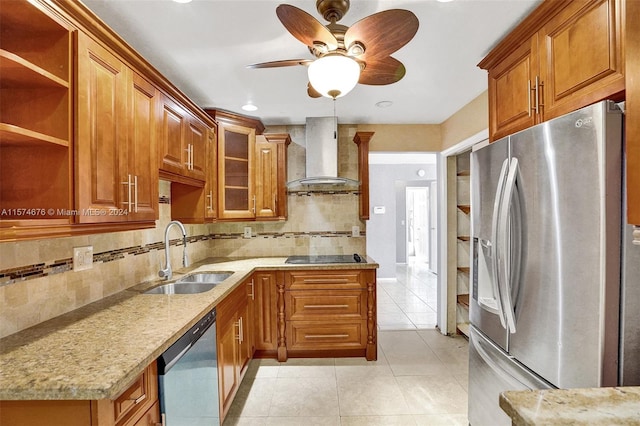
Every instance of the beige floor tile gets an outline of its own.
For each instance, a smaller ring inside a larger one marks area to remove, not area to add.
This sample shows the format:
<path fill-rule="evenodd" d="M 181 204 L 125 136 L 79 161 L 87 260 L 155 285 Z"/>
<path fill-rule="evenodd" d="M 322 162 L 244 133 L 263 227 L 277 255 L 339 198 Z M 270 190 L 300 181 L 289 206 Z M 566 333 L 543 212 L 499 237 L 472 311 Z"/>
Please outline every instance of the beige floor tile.
<path fill-rule="evenodd" d="M 468 348 L 468 340 L 461 336 L 446 336 L 441 333 L 437 330 L 433 329 L 434 330 L 419 330 L 417 333 L 427 344 L 431 349 L 440 348 L 447 348 L 451 349 L 460 348 Z"/>
<path fill-rule="evenodd" d="M 418 376 L 441 375 L 449 375 L 452 373 L 447 368 L 444 363 L 437 358 L 434 354 L 427 352 L 428 348 L 424 353 L 391 353 L 386 355 L 390 366 L 395 376 Z"/>
<path fill-rule="evenodd" d="M 269 413 L 269 416 L 288 417 L 315 416 L 339 416 L 336 382 L 336 378 L 321 378 L 278 378 L 274 387 L 272 388 L 273 396 Z"/>
<path fill-rule="evenodd" d="M 286 363 L 281 363 L 278 372 L 278 377 L 285 378 L 335 378 L 335 358 L 289 358 Z"/>
<path fill-rule="evenodd" d="M 458 414 L 459 415 L 444 414 L 439 415 L 416 415 L 414 416 L 416 424 L 422 426 L 468 426 L 469 424 L 468 420 L 466 415 Z"/>
<path fill-rule="evenodd" d="M 469 382 L 468 373 L 464 374 L 460 373 L 462 374 L 454 374 L 454 377 L 465 391 L 468 393 L 468 386 Z"/>
<path fill-rule="evenodd" d="M 267 420 L 266 426 L 340 426 L 340 416 L 334 416 L 332 417 L 269 417 Z"/>
<path fill-rule="evenodd" d="M 390 303 L 378 303 L 377 306 L 377 312 L 378 314 L 385 313 L 401 313 L 403 312 L 399 305 L 394 302 Z"/>
<path fill-rule="evenodd" d="M 399 415 L 395 416 L 345 416 L 341 417 L 341 426 L 404 426 L 417 425 L 414 416 L 408 415 Z"/>
<path fill-rule="evenodd" d="M 460 385 L 456 379 L 451 376 L 407 376 L 403 377 L 396 377 L 397 382 L 401 390 L 409 408 L 409 412 L 413 414 L 461 414 L 466 415 L 468 398 L 467 393 Z"/>
<path fill-rule="evenodd" d="M 362 377 L 354 376 L 352 377 L 342 377 L 338 378 L 338 392 L 340 404 L 340 416 L 347 416 L 378 415 L 392 415 L 405 414 L 409 413 L 408 408 L 401 391 L 394 377 L 390 376 L 368 377 Z"/>
<path fill-rule="evenodd" d="M 276 385 L 278 379 L 274 378 L 255 378 L 245 377 L 235 397 L 234 401 L 229 410 L 228 415 L 232 417 L 245 417 L 268 416 L 273 396 L 273 389 Z"/>
<path fill-rule="evenodd" d="M 263 378 L 267 378 L 271 377 L 274 378 L 278 376 L 278 371 L 280 367 L 280 363 L 274 359 L 253 359 L 250 363 L 247 370 L 245 378 L 253 378 L 258 377 Z"/>
<path fill-rule="evenodd" d="M 223 426 L 266 426 L 268 418 L 266 417 L 233 417 L 227 416 L 223 422 Z"/>

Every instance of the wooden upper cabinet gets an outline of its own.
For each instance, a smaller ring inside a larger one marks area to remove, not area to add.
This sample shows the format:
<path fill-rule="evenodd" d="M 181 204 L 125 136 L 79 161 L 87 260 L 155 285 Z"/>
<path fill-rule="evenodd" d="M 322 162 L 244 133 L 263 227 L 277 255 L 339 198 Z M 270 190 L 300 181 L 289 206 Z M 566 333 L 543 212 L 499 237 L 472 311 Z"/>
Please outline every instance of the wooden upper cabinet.
<path fill-rule="evenodd" d="M 218 197 L 219 217 L 223 219 L 255 219 L 256 205 L 254 183 L 255 129 L 241 126 L 225 124 L 219 128 L 218 145 L 218 172 L 219 192 Z"/>
<path fill-rule="evenodd" d="M 530 126 L 536 124 L 535 83 L 538 78 L 538 39 L 537 33 L 494 67 L 490 69 L 488 74 L 489 110 L 490 128 L 492 129 L 491 136 L 494 140 Z"/>
<path fill-rule="evenodd" d="M 263 217 L 273 217 L 276 215 L 277 177 L 277 146 L 268 142 L 263 136 L 256 141 L 256 163 L 255 167 L 256 191 L 256 209 L 255 214 L 256 218 Z"/>
<path fill-rule="evenodd" d="M 157 218 L 158 188 L 157 166 L 155 162 L 156 120 L 158 105 L 158 93 L 153 85 L 131 70 L 118 58 L 88 36 L 81 33 L 78 38 L 78 100 L 77 104 L 78 130 L 78 141 L 76 145 L 76 164 L 77 222 L 82 223 L 153 221 Z"/>
<path fill-rule="evenodd" d="M 78 68 L 77 113 L 76 178 L 77 207 L 84 212 L 76 216 L 77 222 L 84 223 L 127 221 L 126 214 L 111 214 L 127 207 L 129 200 L 125 199 L 129 184 L 124 185 L 120 171 L 121 153 L 127 143 L 127 75 L 129 71 L 124 63 L 88 36 L 80 33 L 78 37 Z"/>
<path fill-rule="evenodd" d="M 194 117 L 189 117 L 187 125 L 186 138 L 186 148 L 184 148 L 184 153 L 187 157 L 185 162 L 187 175 L 196 179 L 202 180 L 206 180 L 207 168 L 207 146 L 209 139 L 207 126 Z"/>
<path fill-rule="evenodd" d="M 490 139 L 494 140 L 544 121 L 567 113 L 604 99 L 621 100 L 624 96 L 624 45 L 623 34 L 624 0 L 580 0 L 576 1 L 545 1 L 489 53 L 478 66 L 488 71 L 489 115 L 489 127 Z"/>
<path fill-rule="evenodd" d="M 126 199 L 130 203 L 128 207 L 130 220 L 154 220 L 158 218 L 158 169 L 156 161 L 156 146 L 158 126 L 157 118 L 159 114 L 159 91 L 148 81 L 135 72 L 129 86 L 132 90 L 129 139 L 126 152 L 128 161 L 122 163 L 127 164 L 127 169 L 122 170 L 122 177 L 127 176 L 127 181 L 133 182 L 124 188 L 128 191 L 131 190 L 131 195 L 127 194 Z"/>
<path fill-rule="evenodd" d="M 545 24 L 540 32 L 540 74 L 544 87 L 544 97 L 541 101 L 544 105 L 544 121 L 570 112 L 595 102 L 609 97 L 620 98 L 620 93 L 624 91 L 624 43 L 622 30 L 623 26 L 623 2 L 614 0 L 599 0 L 595 1 L 573 1 Z"/>
<path fill-rule="evenodd" d="M 160 149 L 160 169 L 169 172 L 179 174 L 183 174 L 185 169 L 184 164 L 184 157 L 185 159 L 183 144 L 183 130 L 188 120 L 186 115 L 186 111 L 167 95 L 162 94 L 161 99 L 161 122 L 160 141 L 159 145 Z"/>
<path fill-rule="evenodd" d="M 256 136 L 256 163 L 255 168 L 256 218 L 263 220 L 273 219 L 286 220 L 288 215 L 287 208 L 286 182 L 287 176 L 287 148 L 291 141 L 289 134 L 284 133 L 278 134 L 273 133 Z"/>

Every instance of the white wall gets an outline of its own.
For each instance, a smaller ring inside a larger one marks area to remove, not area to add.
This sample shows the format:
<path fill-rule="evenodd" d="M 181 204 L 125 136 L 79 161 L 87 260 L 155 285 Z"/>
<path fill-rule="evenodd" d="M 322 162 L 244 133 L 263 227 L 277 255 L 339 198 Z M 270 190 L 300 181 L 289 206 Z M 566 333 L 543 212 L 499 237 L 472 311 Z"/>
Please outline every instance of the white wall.
<path fill-rule="evenodd" d="M 405 205 L 398 206 L 398 191 L 404 192 L 407 182 L 428 181 L 436 179 L 437 174 L 434 154 L 418 153 L 370 153 L 369 160 L 370 210 L 370 218 L 367 224 L 367 254 L 379 263 L 378 278 L 396 278 L 396 255 L 398 240 L 404 241 L 404 227 L 399 223 L 405 219 Z M 380 214 L 374 213 L 374 207 L 384 207 L 386 213 Z M 416 173 L 421 169 L 425 170 L 425 175 L 421 177 Z M 402 234 L 400 239 L 398 233 Z"/>

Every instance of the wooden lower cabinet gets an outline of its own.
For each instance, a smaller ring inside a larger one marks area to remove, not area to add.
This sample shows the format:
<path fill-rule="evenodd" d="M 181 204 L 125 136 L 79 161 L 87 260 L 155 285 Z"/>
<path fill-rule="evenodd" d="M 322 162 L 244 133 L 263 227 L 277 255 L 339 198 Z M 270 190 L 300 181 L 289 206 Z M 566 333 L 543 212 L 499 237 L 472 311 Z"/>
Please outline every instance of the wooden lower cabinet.
<path fill-rule="evenodd" d="M 326 356 L 365 356 L 367 360 L 377 360 L 376 303 L 376 279 L 375 270 L 311 270 L 284 272 L 282 279 L 277 284 L 277 303 L 278 359 L 283 362 L 289 357 Z"/>
<path fill-rule="evenodd" d="M 218 354 L 218 377 L 219 385 L 220 417 L 222 422 L 232 403 L 253 354 L 254 346 L 252 340 L 252 316 L 250 312 L 254 305 L 250 303 L 253 280 L 249 279 L 237 288 L 217 306 L 217 319 L 216 323 L 218 340 L 217 344 Z"/>
<path fill-rule="evenodd" d="M 275 357 L 277 350 L 278 339 L 277 326 L 277 283 L 278 277 L 284 277 L 284 272 L 257 272 L 253 274 L 254 289 L 255 293 L 253 330 L 254 334 L 254 343 L 257 357 Z"/>
<path fill-rule="evenodd" d="M 25 401 L 0 401 L 0 425 L 36 425 L 59 426 L 129 426 L 156 425 L 160 420 L 160 416 L 158 400 L 158 383 L 157 366 L 154 362 L 124 391 L 113 400 L 47 400 Z"/>

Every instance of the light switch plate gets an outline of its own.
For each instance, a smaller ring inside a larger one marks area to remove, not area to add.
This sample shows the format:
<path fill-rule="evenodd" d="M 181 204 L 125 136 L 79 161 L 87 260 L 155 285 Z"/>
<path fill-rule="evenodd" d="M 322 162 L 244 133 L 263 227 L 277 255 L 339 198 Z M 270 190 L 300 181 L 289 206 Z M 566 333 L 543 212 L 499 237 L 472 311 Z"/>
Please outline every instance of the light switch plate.
<path fill-rule="evenodd" d="M 244 232 L 243 237 L 246 238 L 251 238 L 252 236 L 252 228 L 250 227 L 244 227 Z"/>
<path fill-rule="evenodd" d="M 80 271 L 90 269 L 93 267 L 93 246 L 85 246 L 83 247 L 75 247 L 73 253 L 73 271 Z"/>
<path fill-rule="evenodd" d="M 359 237 L 360 235 L 360 227 L 356 225 L 357 226 L 352 226 L 352 237 Z"/>

